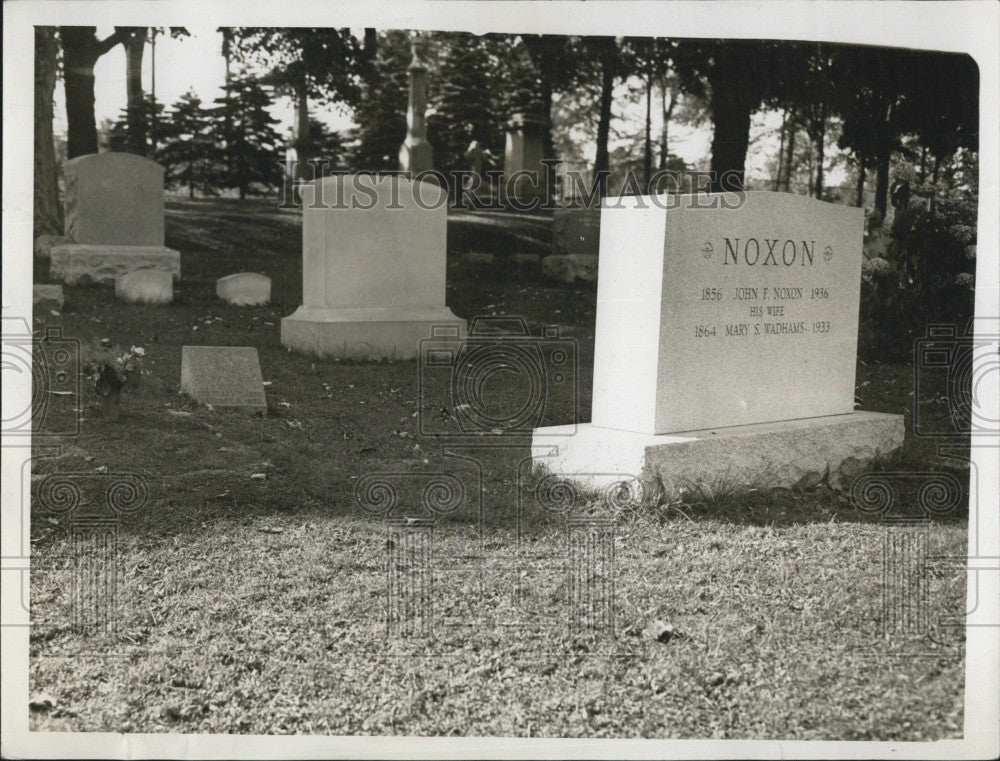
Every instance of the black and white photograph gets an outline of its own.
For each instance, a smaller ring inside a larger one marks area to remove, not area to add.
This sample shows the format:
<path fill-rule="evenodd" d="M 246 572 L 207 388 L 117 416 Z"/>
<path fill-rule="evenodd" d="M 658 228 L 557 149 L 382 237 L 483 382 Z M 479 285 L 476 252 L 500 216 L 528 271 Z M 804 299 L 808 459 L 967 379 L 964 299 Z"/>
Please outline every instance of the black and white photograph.
<path fill-rule="evenodd" d="M 991 758 L 1000 754 L 1000 9 L 991 2 L 310 2 L 268 3 L 10 0 L 4 9 L 2 598 L 4 758 L 245 758 Z"/>

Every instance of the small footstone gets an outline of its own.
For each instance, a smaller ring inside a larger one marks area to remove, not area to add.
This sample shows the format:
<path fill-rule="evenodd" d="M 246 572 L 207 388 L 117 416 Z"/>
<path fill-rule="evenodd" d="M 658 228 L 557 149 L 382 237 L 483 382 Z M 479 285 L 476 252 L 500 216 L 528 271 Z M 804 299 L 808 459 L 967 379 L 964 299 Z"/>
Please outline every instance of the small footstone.
<path fill-rule="evenodd" d="M 244 408 L 254 412 L 266 413 L 266 402 L 257 349 L 251 347 L 198 346 L 182 346 L 181 390 L 199 403 L 216 407 L 231 407 Z"/>
<path fill-rule="evenodd" d="M 115 293 L 117 298 L 128 303 L 165 304 L 172 302 L 173 297 L 173 278 L 171 273 L 155 269 L 141 269 L 119 276 L 115 280 Z"/>
<path fill-rule="evenodd" d="M 64 303 L 64 297 L 62 285 L 56 284 L 37 284 L 33 286 L 33 306 L 36 312 L 48 309 L 61 310 Z"/>
<path fill-rule="evenodd" d="M 465 260 L 469 263 L 475 265 L 492 265 L 494 262 L 494 256 L 492 253 L 484 252 L 469 252 L 464 255 Z"/>
<path fill-rule="evenodd" d="M 558 254 L 545 257 L 541 261 L 543 275 L 551 279 L 562 281 L 568 284 L 574 284 L 579 281 L 591 283 L 596 283 L 598 274 L 598 256 L 586 254 Z"/>
<path fill-rule="evenodd" d="M 217 279 L 216 290 L 218 297 L 231 304 L 241 306 L 264 305 L 270 301 L 271 289 L 271 278 L 258 273 L 243 272 Z"/>

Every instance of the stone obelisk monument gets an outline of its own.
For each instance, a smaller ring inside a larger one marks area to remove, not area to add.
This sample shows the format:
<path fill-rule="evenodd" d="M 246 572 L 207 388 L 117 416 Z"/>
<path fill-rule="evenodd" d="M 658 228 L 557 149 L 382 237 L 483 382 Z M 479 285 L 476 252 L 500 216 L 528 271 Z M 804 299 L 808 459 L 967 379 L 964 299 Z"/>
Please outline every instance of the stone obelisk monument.
<path fill-rule="evenodd" d="M 433 150 L 426 138 L 425 112 L 427 101 L 427 67 L 421 59 L 417 41 L 411 43 L 412 60 L 408 68 L 409 76 L 409 101 L 407 113 L 407 136 L 399 151 L 400 170 L 410 172 L 414 175 L 433 168 Z"/>

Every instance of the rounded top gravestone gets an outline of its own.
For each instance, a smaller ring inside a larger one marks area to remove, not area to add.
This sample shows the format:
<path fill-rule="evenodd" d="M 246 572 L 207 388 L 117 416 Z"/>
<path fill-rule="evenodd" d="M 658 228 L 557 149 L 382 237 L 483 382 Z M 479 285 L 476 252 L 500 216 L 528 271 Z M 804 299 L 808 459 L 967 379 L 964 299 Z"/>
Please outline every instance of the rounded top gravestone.
<path fill-rule="evenodd" d="M 263 274 L 248 272 L 242 272 L 220 278 L 216 281 L 216 292 L 219 297 L 230 304 L 241 306 L 261 305 L 269 303 L 271 291 L 271 279 Z"/>
<path fill-rule="evenodd" d="M 142 156 L 119 152 L 82 155 L 64 163 L 65 189 L 65 227 L 67 236 L 76 243 L 145 246 L 164 246 L 164 170 L 159 164 Z"/>

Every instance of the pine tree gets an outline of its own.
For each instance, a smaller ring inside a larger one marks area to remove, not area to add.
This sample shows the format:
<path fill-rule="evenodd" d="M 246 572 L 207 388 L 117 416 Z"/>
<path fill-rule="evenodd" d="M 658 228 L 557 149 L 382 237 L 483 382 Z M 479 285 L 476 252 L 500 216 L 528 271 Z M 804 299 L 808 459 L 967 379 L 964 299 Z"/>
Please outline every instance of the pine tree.
<path fill-rule="evenodd" d="M 221 179 L 224 186 L 238 188 L 240 199 L 246 198 L 256 183 L 268 189 L 280 187 L 282 178 L 279 147 L 282 142 L 274 127 L 279 122 L 270 113 L 271 97 L 254 76 L 233 77 L 227 86 L 224 95 L 216 100 L 217 107 L 213 111 L 214 132 L 222 137 L 221 154 Z"/>
<path fill-rule="evenodd" d="M 321 163 L 325 163 L 331 170 L 342 168 L 344 157 L 344 148 L 342 135 L 338 132 L 330 131 L 324 123 L 315 119 L 310 119 L 310 134 L 314 149 L 316 160 Z"/>
<path fill-rule="evenodd" d="M 121 109 L 118 117 L 108 128 L 108 149 L 112 151 L 130 152 L 149 157 L 154 160 L 158 160 L 157 147 L 153 141 L 162 137 L 165 107 L 153 99 L 152 95 L 145 93 L 141 113 L 130 114 L 130 108 Z M 133 129 L 138 129 L 139 137 L 133 140 L 132 133 Z M 141 144 L 137 143 L 139 139 L 144 140 L 145 150 L 141 150 Z"/>
<path fill-rule="evenodd" d="M 394 171 L 398 169 L 398 155 L 400 146 L 406 136 L 406 113 L 408 102 L 408 77 L 407 68 L 410 62 L 410 48 L 409 37 L 405 31 L 395 30 L 385 33 L 379 38 L 376 57 L 372 64 L 372 70 L 362 87 L 362 97 L 355 114 L 358 127 L 353 136 L 357 143 L 351 161 L 352 168 L 356 170 L 381 171 Z"/>
<path fill-rule="evenodd" d="M 471 142 L 478 141 L 480 146 L 495 153 L 502 152 L 503 125 L 507 116 L 499 105 L 500 79 L 494 75 L 498 67 L 484 39 L 467 33 L 441 35 L 442 54 L 440 68 L 429 100 L 434 112 L 428 117 L 428 138 L 435 150 L 437 168 L 444 171 L 466 167 L 465 155 Z"/>
<path fill-rule="evenodd" d="M 170 184 L 179 184 L 188 188 L 189 197 L 193 199 L 196 187 L 209 194 L 215 186 L 217 150 L 212 137 L 212 116 L 193 91 L 187 91 L 171 108 L 168 119 L 163 120 L 160 137 L 162 144 L 158 156 L 165 169 L 166 181 Z"/>

